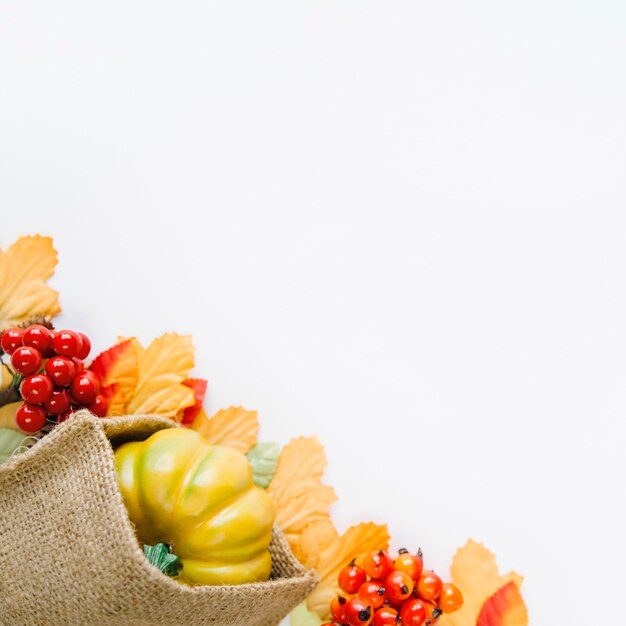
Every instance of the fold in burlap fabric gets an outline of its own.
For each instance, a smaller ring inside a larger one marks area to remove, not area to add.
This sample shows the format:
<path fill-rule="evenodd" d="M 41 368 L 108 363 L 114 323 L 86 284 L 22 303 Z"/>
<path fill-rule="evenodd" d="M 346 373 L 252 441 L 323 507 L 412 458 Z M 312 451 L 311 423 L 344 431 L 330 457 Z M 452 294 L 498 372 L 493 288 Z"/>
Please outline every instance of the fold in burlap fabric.
<path fill-rule="evenodd" d="M 159 417 L 137 416 L 99 419 L 82 410 L 29 450 L 0 466 L 0 624 L 10 626 L 69 625 L 84 626 L 115 625 L 136 626 L 153 625 L 274 626 L 309 593 L 316 583 L 315 573 L 304 569 L 293 556 L 280 530 L 275 530 L 270 548 L 273 559 L 272 579 L 265 583 L 212 587 L 186 587 L 162 574 L 148 563 L 136 538 L 118 487 L 112 446 L 128 440 L 140 440 L 161 429 L 172 427 L 172 422 Z"/>

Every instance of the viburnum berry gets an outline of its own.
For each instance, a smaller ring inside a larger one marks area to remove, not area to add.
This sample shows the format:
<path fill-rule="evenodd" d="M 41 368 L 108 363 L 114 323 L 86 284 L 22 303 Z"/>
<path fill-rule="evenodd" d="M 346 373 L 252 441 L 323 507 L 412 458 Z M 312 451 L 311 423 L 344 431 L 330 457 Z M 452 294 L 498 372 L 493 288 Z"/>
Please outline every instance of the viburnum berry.
<path fill-rule="evenodd" d="M 371 606 L 359 598 L 357 597 L 348 601 L 345 606 L 345 615 L 346 623 L 350 626 L 368 626 L 373 620 L 374 612 Z"/>
<path fill-rule="evenodd" d="M 441 591 L 442 585 L 442 580 L 438 575 L 431 571 L 428 570 L 423 572 L 416 586 L 418 597 L 429 602 L 434 602 L 438 597 Z"/>
<path fill-rule="evenodd" d="M 444 613 L 451 613 L 461 608 L 464 600 L 461 591 L 456 586 L 450 583 L 443 583 L 441 589 L 437 602 L 439 609 Z"/>
<path fill-rule="evenodd" d="M 23 335 L 23 345 L 33 347 L 40 351 L 43 355 L 47 355 L 52 347 L 53 335 L 51 331 L 44 326 L 35 324 L 26 328 Z"/>
<path fill-rule="evenodd" d="M 399 615 L 396 609 L 389 607 L 382 607 L 375 612 L 373 622 L 373 626 L 394 626 L 399 623 Z"/>
<path fill-rule="evenodd" d="M 48 401 L 52 395 L 54 386 L 50 378 L 44 374 L 34 374 L 24 379 L 20 386 L 20 394 L 25 401 L 32 404 L 42 404 Z"/>
<path fill-rule="evenodd" d="M 15 417 L 16 423 L 20 430 L 29 433 L 34 433 L 40 430 L 45 425 L 46 419 L 46 412 L 41 407 L 27 403 L 24 403 L 17 409 Z"/>
<path fill-rule="evenodd" d="M 82 373 L 85 370 L 84 361 L 76 357 L 74 357 L 71 359 L 75 366 L 75 374 L 76 376 Z"/>
<path fill-rule="evenodd" d="M 57 425 L 65 421 L 70 417 L 71 417 L 74 412 L 71 408 L 57 416 L 56 421 Z"/>
<path fill-rule="evenodd" d="M 380 580 L 384 579 L 393 569 L 393 562 L 386 550 L 380 550 L 374 551 L 365 556 L 363 563 L 363 568 L 368 576 L 373 579 Z"/>
<path fill-rule="evenodd" d="M 400 610 L 401 624 L 404 626 L 423 626 L 426 622 L 428 618 L 428 611 L 424 601 L 412 597 L 404 602 Z"/>
<path fill-rule="evenodd" d="M 349 594 L 355 594 L 366 580 L 366 573 L 364 569 L 355 564 L 355 560 L 353 560 L 339 572 L 338 579 L 339 587 L 345 592 Z"/>
<path fill-rule="evenodd" d="M 91 343 L 89 339 L 85 334 L 81 333 L 77 333 L 78 336 L 81 342 L 80 349 L 77 354 L 76 357 L 82 360 L 86 359 L 89 354 L 91 350 Z"/>
<path fill-rule="evenodd" d="M 71 386 L 71 394 L 74 401 L 83 405 L 88 405 L 95 402 L 100 388 L 99 381 L 96 375 L 90 371 L 85 371 L 73 379 Z"/>
<path fill-rule="evenodd" d="M 414 583 L 411 577 L 406 572 L 395 570 L 390 573 L 385 580 L 385 587 L 387 598 L 390 604 L 395 606 L 400 604 L 412 594 L 414 587 Z"/>
<path fill-rule="evenodd" d="M 76 366 L 70 358 L 62 356 L 55 356 L 48 360 L 45 367 L 46 373 L 57 387 L 62 387 L 69 385 L 73 380 L 76 374 Z"/>
<path fill-rule="evenodd" d="M 59 415 L 64 413 L 69 409 L 71 402 L 70 395 L 66 389 L 61 389 L 58 388 L 54 389 L 50 398 L 44 405 L 47 412 L 52 415 Z"/>
<path fill-rule="evenodd" d="M 442 613 L 441 609 L 436 606 L 435 604 L 422 600 L 427 611 L 427 619 L 426 626 L 430 626 L 436 623 L 438 619 Z"/>
<path fill-rule="evenodd" d="M 346 598 L 340 595 L 336 595 L 331 601 L 330 606 L 330 611 L 332 619 L 336 622 L 338 622 L 341 624 L 345 623 L 346 619 L 345 608 L 347 602 Z"/>
<path fill-rule="evenodd" d="M 32 347 L 24 346 L 16 348 L 11 357 L 11 363 L 15 371 L 20 374 L 27 376 L 36 372 L 42 366 L 42 357 L 40 352 Z"/>
<path fill-rule="evenodd" d="M 358 590 L 358 597 L 360 598 L 370 605 L 375 609 L 380 608 L 386 601 L 385 587 L 378 581 L 372 580 L 363 583 Z"/>
<path fill-rule="evenodd" d="M 107 413 L 108 407 L 108 400 L 102 394 L 98 394 L 94 402 L 85 406 L 90 412 L 99 417 L 105 417 Z"/>
<path fill-rule="evenodd" d="M 58 355 L 70 357 L 78 357 L 79 353 L 81 350 L 81 339 L 79 335 L 73 331 L 69 330 L 63 330 L 55 333 L 53 340 L 53 348 L 56 354 Z"/>
<path fill-rule="evenodd" d="M 416 555 L 410 553 L 405 549 L 400 549 L 398 557 L 394 560 L 394 569 L 405 572 L 412 578 L 414 582 L 418 581 L 423 570 L 423 555 L 421 549 L 419 549 Z"/>
<path fill-rule="evenodd" d="M 17 348 L 23 345 L 23 330 L 19 328 L 7 328 L 2 334 L 0 340 L 0 347 L 2 351 L 11 356 Z"/>

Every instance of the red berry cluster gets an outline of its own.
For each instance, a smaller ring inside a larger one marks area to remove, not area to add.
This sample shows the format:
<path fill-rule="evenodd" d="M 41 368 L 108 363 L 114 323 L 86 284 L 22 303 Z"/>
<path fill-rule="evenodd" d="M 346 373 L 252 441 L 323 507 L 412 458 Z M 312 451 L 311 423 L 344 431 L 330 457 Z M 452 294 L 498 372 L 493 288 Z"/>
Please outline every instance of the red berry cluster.
<path fill-rule="evenodd" d="M 338 579 L 339 588 L 348 595 L 338 595 L 331 600 L 330 611 L 333 622 L 327 622 L 324 626 L 344 625 L 349 626 L 388 626 L 393 625 L 416 626 L 433 626 L 441 614 L 454 612 L 463 605 L 462 593 L 452 583 L 443 583 L 440 577 L 432 571 L 423 570 L 423 558 L 421 550 L 414 554 L 402 549 L 394 561 L 384 549 L 367 554 L 359 565 L 354 560 L 340 571 Z"/>
<path fill-rule="evenodd" d="M 85 407 L 98 416 L 106 415 L 107 401 L 100 391 L 100 381 L 94 373 L 85 369 L 84 361 L 91 349 L 91 343 L 86 335 L 69 330 L 55 332 L 41 325 L 33 324 L 24 329 L 10 328 L 4 331 L 0 338 L 0 347 L 4 353 L 10 356 L 10 366 L 15 376 L 14 384 L 24 402 L 16 412 L 16 423 L 23 432 L 36 433 L 45 427 L 47 421 L 58 424 L 68 418 L 73 411 L 80 407 Z"/>

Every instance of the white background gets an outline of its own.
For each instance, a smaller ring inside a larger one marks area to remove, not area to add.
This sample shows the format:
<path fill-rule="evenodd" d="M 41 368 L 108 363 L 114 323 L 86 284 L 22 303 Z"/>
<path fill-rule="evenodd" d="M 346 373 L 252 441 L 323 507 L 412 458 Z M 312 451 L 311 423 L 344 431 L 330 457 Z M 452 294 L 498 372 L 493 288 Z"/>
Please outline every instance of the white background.
<path fill-rule="evenodd" d="M 497 2 L 426 1 L 204 2 L 0 2 L 0 247 L 25 233 L 54 235 L 61 261 L 53 285 L 62 292 L 63 324 L 87 331 L 103 349 L 123 333 L 147 341 L 165 331 L 192 332 L 197 350 L 197 375 L 210 379 L 209 410 L 237 404 L 260 410 L 263 439 L 286 443 L 293 435 L 318 433 L 330 457 L 327 478 L 340 495 L 332 514 L 340 530 L 361 520 L 387 521 L 397 546 L 423 547 L 428 562 L 445 575 L 453 553 L 470 536 L 489 545 L 504 570 L 514 568 L 527 577 L 523 587 L 533 626 L 622 624 L 626 514 L 624 504 L 626 392 L 626 168 L 625 7 L 618 0 Z"/>

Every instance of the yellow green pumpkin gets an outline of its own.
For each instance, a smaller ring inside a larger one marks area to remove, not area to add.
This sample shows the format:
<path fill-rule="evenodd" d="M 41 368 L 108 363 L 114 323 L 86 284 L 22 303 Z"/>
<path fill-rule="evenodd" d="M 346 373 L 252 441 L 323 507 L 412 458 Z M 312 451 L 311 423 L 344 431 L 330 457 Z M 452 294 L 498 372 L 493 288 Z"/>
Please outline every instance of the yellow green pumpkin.
<path fill-rule="evenodd" d="M 144 441 L 126 443 L 117 448 L 115 456 L 120 488 L 131 520 L 135 526 L 139 541 L 145 544 L 168 543 L 183 565 L 177 580 L 192 585 L 238 584 L 268 580 L 271 568 L 271 557 L 269 551 L 274 514 L 272 502 L 265 492 L 253 483 L 252 469 L 244 455 L 232 448 L 210 445 L 195 431 L 183 428 L 160 430 Z"/>

